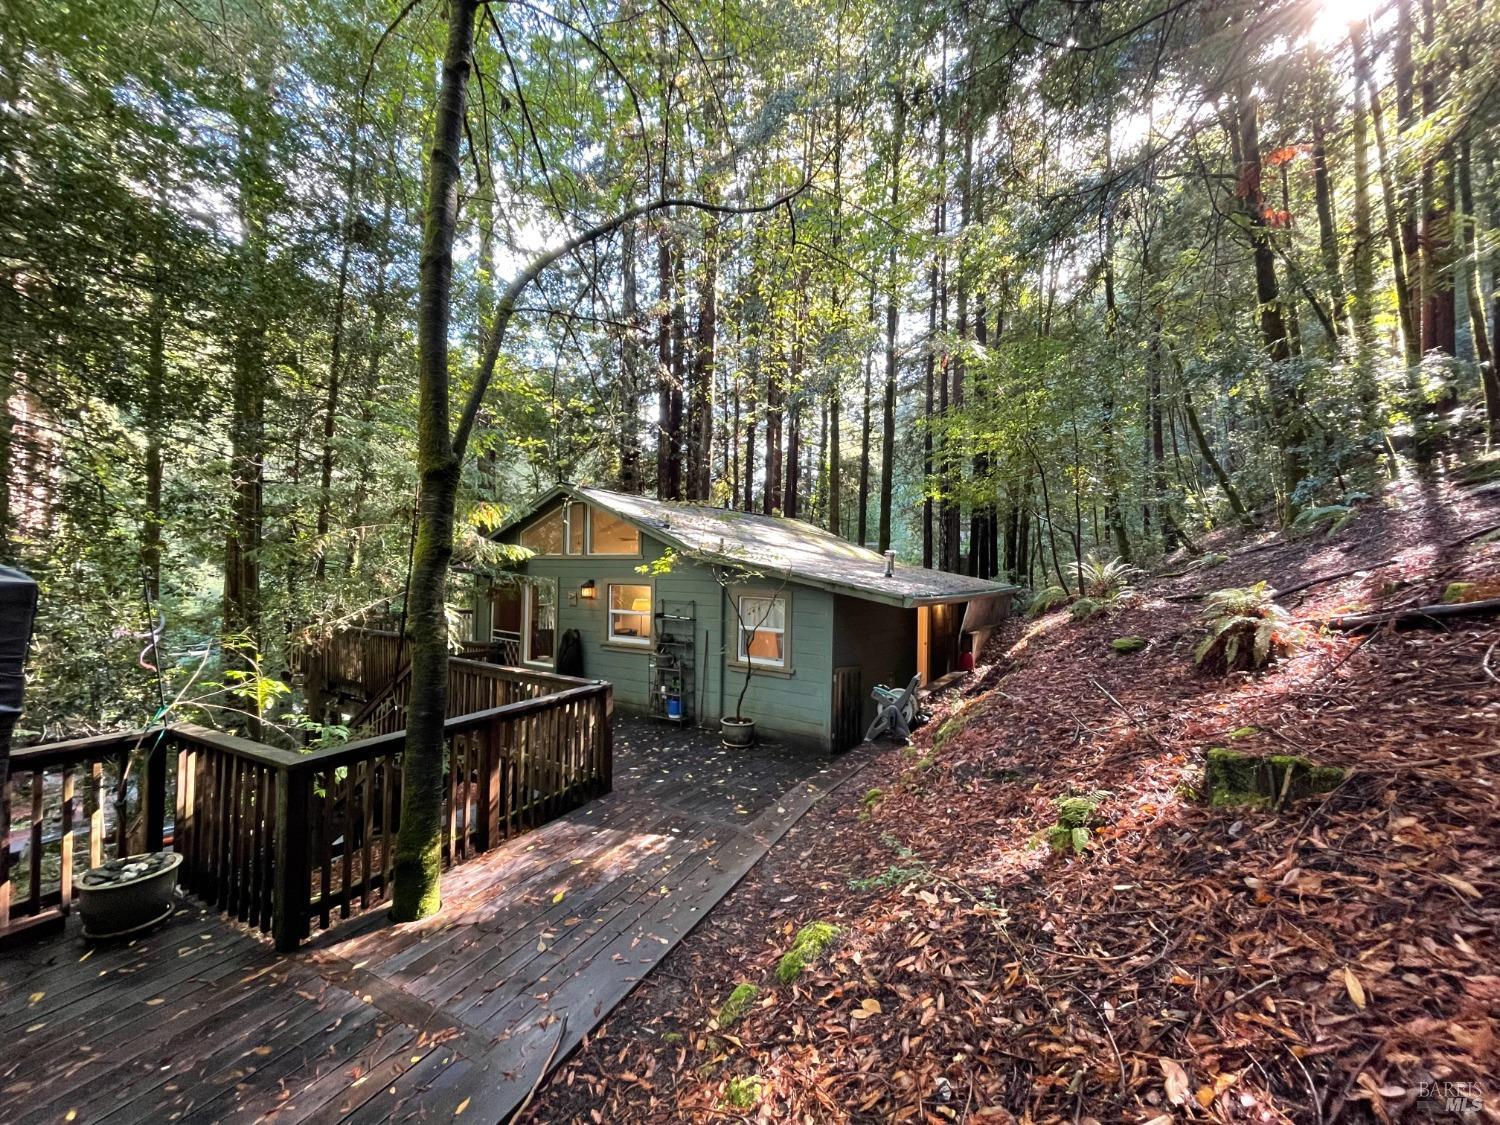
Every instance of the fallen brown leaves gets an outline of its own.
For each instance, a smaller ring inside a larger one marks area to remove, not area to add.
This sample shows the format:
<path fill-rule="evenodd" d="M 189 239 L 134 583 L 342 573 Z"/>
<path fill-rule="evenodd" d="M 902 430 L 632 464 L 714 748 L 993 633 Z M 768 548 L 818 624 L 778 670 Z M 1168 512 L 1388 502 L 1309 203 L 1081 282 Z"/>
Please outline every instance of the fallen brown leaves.
<path fill-rule="evenodd" d="M 879 752 L 857 782 L 807 816 L 556 1075 L 531 1113 L 531 1121 L 1184 1121 L 1396 1121 L 1413 1112 L 1427 1082 L 1473 1082 L 1491 1120 L 1499 1118 L 1500 939 L 1500 758 L 1481 756 L 1500 745 L 1500 688 L 1480 668 L 1497 626 L 1479 621 L 1418 633 L 1315 637 L 1263 678 L 1216 681 L 1192 669 L 1193 608 L 1164 600 L 1164 582 L 1140 606 L 1080 625 L 1059 614 L 1011 627 L 962 695 L 945 701 L 911 750 Z M 1425 543 L 1450 540 L 1493 513 L 1465 511 L 1453 496 L 1420 494 L 1367 514 L 1337 543 L 1305 541 L 1238 555 L 1214 573 L 1213 583 L 1280 582 L 1395 557 L 1396 566 L 1307 589 L 1297 608 L 1303 615 L 1427 596 L 1446 581 L 1500 574 L 1500 548 L 1474 541 L 1447 555 Z M 1203 747 L 1231 739 L 1240 746 L 1354 767 L 1349 781 L 1326 797 L 1280 810 L 1212 809 L 1194 798 Z M 1037 842 L 1064 794 L 1098 792 L 1104 821 L 1081 859 L 1054 858 Z M 790 931 L 815 918 L 841 926 L 839 945 L 789 987 L 767 982 Z M 728 1036 L 713 1031 L 710 1014 L 740 978 L 763 983 L 764 996 Z M 724 1100 L 730 1078 L 759 1077 L 756 1104 L 735 1110 Z M 928 758 L 941 717 L 970 703 L 964 728 Z M 1138 655 L 1113 656 L 1108 640 L 1131 633 L 1152 642 Z M 858 798 L 868 786 L 883 792 L 866 810 Z"/>

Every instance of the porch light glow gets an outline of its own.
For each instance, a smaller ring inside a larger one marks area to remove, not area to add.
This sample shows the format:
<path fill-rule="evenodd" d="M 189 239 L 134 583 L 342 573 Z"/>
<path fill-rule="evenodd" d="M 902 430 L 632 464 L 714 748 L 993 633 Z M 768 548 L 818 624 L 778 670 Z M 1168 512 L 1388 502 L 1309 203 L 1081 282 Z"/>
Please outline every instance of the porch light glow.
<path fill-rule="evenodd" d="M 594 579 L 587 579 L 581 585 L 579 591 L 581 598 L 588 600 L 594 600 L 597 596 L 597 587 Z"/>

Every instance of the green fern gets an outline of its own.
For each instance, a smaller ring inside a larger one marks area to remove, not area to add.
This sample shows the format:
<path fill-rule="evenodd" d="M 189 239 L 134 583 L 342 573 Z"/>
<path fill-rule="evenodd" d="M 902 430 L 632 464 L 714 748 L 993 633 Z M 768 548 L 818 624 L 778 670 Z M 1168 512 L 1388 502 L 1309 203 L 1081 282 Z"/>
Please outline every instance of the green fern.
<path fill-rule="evenodd" d="M 1035 618 L 1047 612 L 1068 599 L 1069 595 L 1068 591 L 1059 586 L 1053 585 L 1044 588 L 1035 594 L 1028 605 L 1027 612 L 1028 616 Z"/>
<path fill-rule="evenodd" d="M 1058 811 L 1057 822 L 1046 829 L 1044 835 L 1048 845 L 1054 854 L 1083 854 L 1092 838 L 1094 828 L 1102 823 L 1097 814 L 1098 806 L 1111 794 L 1105 790 L 1097 790 L 1087 794 L 1075 795 L 1058 798 L 1054 802 Z"/>
<path fill-rule="evenodd" d="M 1203 618 L 1206 633 L 1194 649 L 1194 661 L 1199 665 L 1228 672 L 1257 670 L 1291 650 L 1291 634 L 1286 624 L 1288 615 L 1272 600 L 1273 593 L 1264 581 L 1249 587 L 1217 590 L 1207 596 Z"/>
<path fill-rule="evenodd" d="M 1311 532 L 1326 526 L 1326 535 L 1330 537 L 1354 521 L 1358 516 L 1358 509 L 1343 503 L 1304 509 L 1293 522 L 1292 527 L 1297 530 Z"/>
<path fill-rule="evenodd" d="M 1091 553 L 1072 565 L 1073 576 L 1081 587 L 1084 596 L 1100 602 L 1113 602 L 1131 591 L 1130 581 L 1140 573 L 1139 569 L 1118 557 L 1105 561 Z"/>

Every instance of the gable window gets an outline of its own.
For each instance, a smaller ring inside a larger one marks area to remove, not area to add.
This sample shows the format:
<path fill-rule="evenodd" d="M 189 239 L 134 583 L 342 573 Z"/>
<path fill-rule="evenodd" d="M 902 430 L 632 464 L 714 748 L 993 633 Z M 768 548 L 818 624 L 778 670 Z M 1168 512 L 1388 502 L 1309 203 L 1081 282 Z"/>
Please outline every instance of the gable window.
<path fill-rule="evenodd" d="M 630 523 L 612 514 L 595 508 L 591 513 L 590 552 L 596 555 L 634 556 L 640 554 L 640 542 L 639 531 Z"/>
<path fill-rule="evenodd" d="M 562 555 L 566 537 L 564 509 L 560 506 L 550 510 L 520 532 L 520 545 L 527 548 L 539 555 Z"/>
<path fill-rule="evenodd" d="M 744 594 L 738 596 L 738 639 L 737 650 L 739 662 L 758 667 L 784 669 L 788 666 L 787 635 L 787 600 L 785 595 Z"/>
<path fill-rule="evenodd" d="M 651 642 L 651 589 L 650 585 L 620 584 L 609 584 L 608 637 L 609 642 L 646 646 Z"/>

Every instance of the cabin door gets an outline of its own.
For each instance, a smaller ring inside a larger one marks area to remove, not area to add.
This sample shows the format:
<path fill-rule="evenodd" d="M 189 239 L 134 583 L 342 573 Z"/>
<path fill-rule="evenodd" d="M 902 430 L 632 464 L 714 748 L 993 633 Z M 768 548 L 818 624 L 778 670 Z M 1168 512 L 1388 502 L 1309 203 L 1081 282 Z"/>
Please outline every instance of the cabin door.
<path fill-rule="evenodd" d="M 531 579 L 526 583 L 522 607 L 523 660 L 529 664 L 541 664 L 550 668 L 555 665 L 557 637 L 557 582 L 553 579 Z"/>

